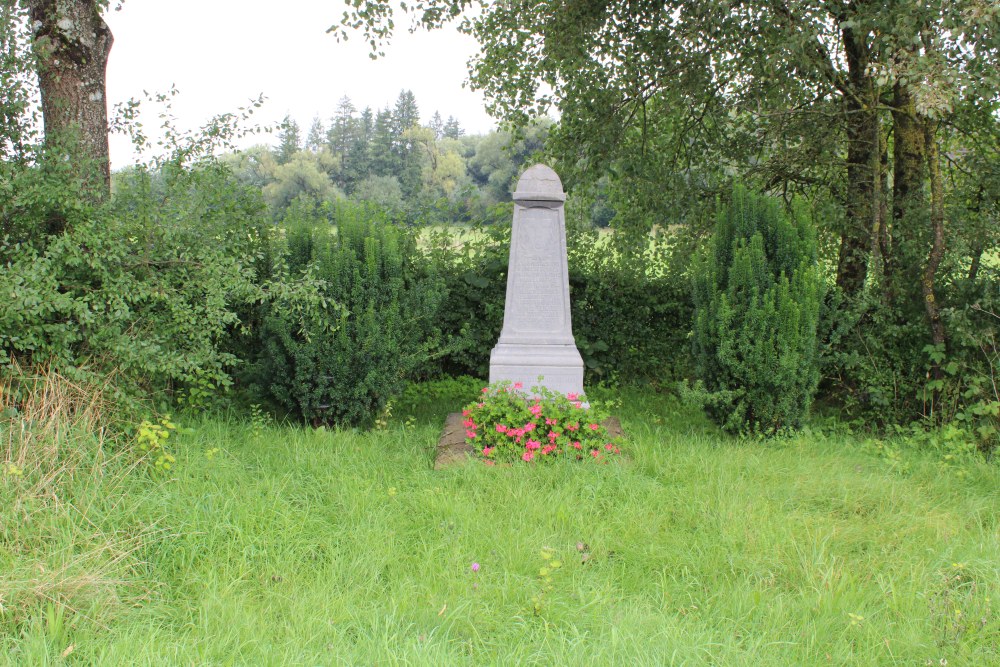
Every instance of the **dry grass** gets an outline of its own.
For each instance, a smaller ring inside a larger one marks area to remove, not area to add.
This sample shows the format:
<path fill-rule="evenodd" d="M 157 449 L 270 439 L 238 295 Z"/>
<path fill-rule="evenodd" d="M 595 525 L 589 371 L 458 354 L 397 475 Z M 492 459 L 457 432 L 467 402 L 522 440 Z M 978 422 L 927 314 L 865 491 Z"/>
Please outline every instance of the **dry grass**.
<path fill-rule="evenodd" d="M 137 594 L 127 586 L 128 571 L 136 565 L 136 554 L 149 530 L 128 528 L 128 510 L 121 503 L 140 476 L 135 474 L 140 461 L 110 436 L 114 415 L 113 403 L 105 396 L 109 384 L 95 385 L 74 381 L 48 368 L 27 370 L 15 364 L 7 368 L 0 382 L 0 507 L 0 610 L 0 635 L 18 628 L 45 609 L 56 609 L 60 618 L 100 607 L 102 617 Z"/>

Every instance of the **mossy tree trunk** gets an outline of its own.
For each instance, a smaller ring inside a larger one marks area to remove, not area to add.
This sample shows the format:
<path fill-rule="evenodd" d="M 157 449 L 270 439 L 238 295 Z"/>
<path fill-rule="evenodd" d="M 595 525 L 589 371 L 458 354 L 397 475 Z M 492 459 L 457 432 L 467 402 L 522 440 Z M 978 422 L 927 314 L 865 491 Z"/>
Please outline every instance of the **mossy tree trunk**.
<path fill-rule="evenodd" d="M 106 91 L 106 68 L 113 41 L 112 33 L 101 15 L 102 3 L 97 0 L 26 0 L 34 36 L 33 49 L 36 57 L 46 140 L 50 145 L 61 144 L 87 167 L 85 176 L 96 201 L 105 199 L 110 194 L 110 172 Z"/>
<path fill-rule="evenodd" d="M 884 270 L 887 280 L 887 303 L 906 301 L 908 296 L 918 296 L 912 288 L 918 284 L 918 274 L 913 271 L 921 262 L 923 253 L 916 250 L 920 245 L 920 239 L 927 239 L 921 228 L 926 219 L 926 144 L 923 119 L 918 116 L 912 94 L 906 85 L 898 83 L 894 86 L 893 103 L 893 192 L 891 250 L 884 258 Z"/>
<path fill-rule="evenodd" d="M 935 283 L 937 271 L 943 257 L 945 248 L 943 189 L 938 142 L 936 134 L 938 122 L 926 120 L 924 129 L 930 187 L 930 206 L 931 248 L 922 276 L 921 285 L 925 308 L 930 324 L 932 342 L 935 346 L 944 347 L 946 340 L 946 334 L 935 292 Z M 942 374 L 940 364 L 935 361 L 932 365 L 932 372 L 935 379 L 941 379 Z"/>

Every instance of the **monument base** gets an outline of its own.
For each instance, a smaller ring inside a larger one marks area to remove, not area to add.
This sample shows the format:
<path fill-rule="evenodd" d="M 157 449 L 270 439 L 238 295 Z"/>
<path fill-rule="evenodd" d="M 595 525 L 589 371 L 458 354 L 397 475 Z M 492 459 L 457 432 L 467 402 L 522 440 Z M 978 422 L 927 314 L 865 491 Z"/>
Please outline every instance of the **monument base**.
<path fill-rule="evenodd" d="M 513 383 L 521 383 L 526 392 L 535 386 L 543 385 L 553 391 L 564 394 L 571 393 L 583 394 L 583 378 L 584 364 L 581 356 L 575 345 L 548 344 L 500 343 L 491 351 L 489 383 L 507 380 Z M 543 377 L 545 381 L 539 382 L 539 376 Z"/>

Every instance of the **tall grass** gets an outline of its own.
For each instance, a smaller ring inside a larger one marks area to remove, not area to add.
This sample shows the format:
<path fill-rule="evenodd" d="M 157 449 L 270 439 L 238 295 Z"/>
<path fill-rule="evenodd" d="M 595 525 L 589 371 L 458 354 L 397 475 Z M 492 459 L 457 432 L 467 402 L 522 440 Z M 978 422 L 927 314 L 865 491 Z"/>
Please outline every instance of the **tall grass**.
<path fill-rule="evenodd" d="M 187 418 L 194 431 L 175 442 L 178 470 L 160 484 L 123 489 L 122 503 L 164 530 L 131 552 L 133 588 L 155 592 L 133 608 L 104 612 L 105 597 L 83 617 L 66 612 L 58 642 L 44 632 L 45 607 L 15 633 L 5 623 L 2 656 L 19 665 L 55 662 L 69 644 L 80 664 L 537 665 L 850 665 L 997 664 L 1000 659 L 1000 475 L 997 468 L 971 459 L 959 470 L 900 442 L 864 443 L 848 433 L 811 434 L 770 444 L 729 439 L 667 397 L 630 391 L 618 412 L 630 437 L 629 461 L 613 465 L 492 468 L 472 464 L 434 472 L 433 450 L 444 415 L 441 409 L 400 410 L 383 431 L 308 431 L 259 421 Z M 63 549 L 57 534 L 48 549 Z"/>
<path fill-rule="evenodd" d="M 101 386 L 78 383 L 46 368 L 28 372 L 15 365 L 9 368 L 0 385 L 0 592 L 0 654 L 15 655 L 14 645 L 30 647 L 34 654 L 68 650 L 72 624 L 84 622 L 91 627 L 106 628 L 121 610 L 139 603 L 145 594 L 133 575 L 139 564 L 136 553 L 151 528 L 133 516 L 130 504 L 143 485 L 134 469 L 138 462 L 122 448 L 112 446 L 108 431 L 112 410 Z"/>

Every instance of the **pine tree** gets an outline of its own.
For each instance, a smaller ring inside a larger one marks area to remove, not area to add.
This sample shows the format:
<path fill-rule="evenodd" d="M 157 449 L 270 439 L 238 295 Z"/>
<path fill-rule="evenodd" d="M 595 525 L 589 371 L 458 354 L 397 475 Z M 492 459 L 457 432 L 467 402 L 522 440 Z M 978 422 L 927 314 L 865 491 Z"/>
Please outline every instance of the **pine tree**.
<path fill-rule="evenodd" d="M 326 133 L 321 120 L 317 116 L 313 120 L 306 140 L 305 149 L 317 154 L 324 146 Z"/>
<path fill-rule="evenodd" d="M 454 116 L 449 116 L 443 127 L 442 133 L 444 137 L 455 139 L 459 138 L 465 134 L 464 130 L 461 127 L 458 120 Z"/>
<path fill-rule="evenodd" d="M 294 154 L 301 150 L 301 142 L 300 129 L 296 121 L 287 114 L 281 124 L 281 129 L 278 136 L 278 146 L 275 152 L 275 158 L 278 164 L 285 164 L 289 162 Z"/>
<path fill-rule="evenodd" d="M 444 122 L 439 112 L 440 111 L 435 111 L 429 125 L 430 129 L 434 132 L 435 138 L 439 140 L 444 137 Z"/>

